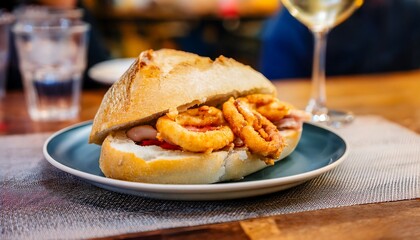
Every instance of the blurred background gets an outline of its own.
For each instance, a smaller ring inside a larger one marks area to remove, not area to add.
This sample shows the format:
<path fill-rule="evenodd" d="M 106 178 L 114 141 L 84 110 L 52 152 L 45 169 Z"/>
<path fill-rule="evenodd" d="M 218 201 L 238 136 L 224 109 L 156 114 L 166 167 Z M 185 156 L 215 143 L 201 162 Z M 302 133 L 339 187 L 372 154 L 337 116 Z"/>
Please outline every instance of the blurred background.
<path fill-rule="evenodd" d="M 27 6 L 46 6 L 54 8 L 71 9 L 82 9 L 83 13 L 82 19 L 91 25 L 87 70 L 95 64 L 109 59 L 137 57 L 141 51 L 148 49 L 170 48 L 184 50 L 213 58 L 223 55 L 234 58 L 257 69 L 259 64 L 259 55 L 261 47 L 260 35 L 263 23 L 280 9 L 280 2 L 276 0 L 171 0 L 36 0 L 9 0 L 0 2 L 0 7 L 10 12 L 19 12 L 20 8 Z M 11 69 L 8 74 L 9 79 L 15 79 L 7 83 L 9 88 L 18 88 L 22 87 L 21 81 L 15 80 L 19 78 L 18 61 L 12 52 L 10 63 Z M 94 87 L 98 86 L 86 73 L 84 87 Z"/>
<path fill-rule="evenodd" d="M 142 51 L 147 49 L 172 48 L 187 51 L 214 58 L 220 55 L 231 57 L 260 71 L 270 79 L 309 78 L 311 74 L 313 47 L 313 37 L 309 30 L 289 14 L 281 5 L 280 0 L 55 0 L 9 0 L 0 2 L 0 7 L 12 11 L 21 6 L 34 4 L 62 8 L 78 8 L 83 10 L 83 19 L 92 25 L 88 49 L 89 55 L 87 70 L 95 64 L 110 59 L 136 57 Z M 420 0 L 367 0 L 349 19 L 332 30 L 328 37 L 326 68 L 327 75 L 361 74 L 407 70 L 420 68 Z M 90 87 L 95 85 L 86 74 L 87 79 L 84 86 Z M 10 78 L 17 78 L 18 70 L 9 73 Z M 9 82 L 8 86 L 18 85 L 19 81 Z M 18 65 L 12 56 L 11 66 Z"/>
<path fill-rule="evenodd" d="M 260 47 L 259 35 L 264 21 L 278 11 L 280 4 L 278 0 L 160 0 L 84 0 L 82 2 L 95 19 L 100 32 L 113 57 L 136 57 L 141 51 L 146 49 L 173 48 L 196 53 L 214 58 L 222 54 L 228 56 L 233 57 L 242 62 L 257 67 Z"/>

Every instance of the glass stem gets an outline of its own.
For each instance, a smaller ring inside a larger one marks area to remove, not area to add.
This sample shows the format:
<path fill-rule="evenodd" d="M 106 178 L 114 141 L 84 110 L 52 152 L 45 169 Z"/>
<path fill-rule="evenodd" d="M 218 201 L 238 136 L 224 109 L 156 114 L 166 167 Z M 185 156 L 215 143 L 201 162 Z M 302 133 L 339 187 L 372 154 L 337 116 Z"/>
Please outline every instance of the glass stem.
<path fill-rule="evenodd" d="M 326 106 L 326 94 L 325 71 L 326 43 L 328 30 L 321 31 L 313 32 L 314 36 L 314 50 L 313 63 L 312 80 L 312 84 L 311 97 L 305 111 L 312 113 L 313 117 L 313 121 L 318 122 L 323 122 L 328 121 L 328 110 Z"/>

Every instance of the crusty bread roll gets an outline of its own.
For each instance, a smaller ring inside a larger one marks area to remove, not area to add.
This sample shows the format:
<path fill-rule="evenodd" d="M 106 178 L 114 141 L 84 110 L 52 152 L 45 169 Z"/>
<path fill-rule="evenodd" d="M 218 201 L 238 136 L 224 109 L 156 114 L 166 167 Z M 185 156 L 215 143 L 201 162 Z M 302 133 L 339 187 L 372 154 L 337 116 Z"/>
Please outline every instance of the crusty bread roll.
<path fill-rule="evenodd" d="M 141 53 L 139 57 L 121 78 L 108 90 L 94 119 L 89 141 L 101 145 L 100 167 L 105 176 L 112 178 L 130 181 L 171 184 L 196 184 L 211 183 L 229 180 L 240 179 L 267 166 L 262 156 L 250 152 L 246 147 L 238 148 L 226 147 L 221 150 L 195 153 L 178 150 L 166 150 L 158 146 L 140 146 L 127 136 L 126 131 L 134 126 L 143 125 L 154 125 L 157 119 L 167 113 L 184 112 L 189 108 L 201 105 L 219 106 L 231 97 L 245 96 L 251 94 L 267 94 L 275 96 L 277 90 L 264 76 L 251 68 L 231 59 L 222 56 L 213 61 L 209 58 L 175 50 L 164 49 L 156 51 L 150 50 Z M 285 147 L 277 161 L 289 155 L 297 145 L 301 135 L 302 128 L 280 131 L 286 143 Z"/>
<path fill-rule="evenodd" d="M 232 59 L 221 56 L 213 61 L 209 58 L 190 53 L 167 49 L 155 51 L 151 50 L 140 53 L 139 57 L 122 77 L 106 93 L 94 120 L 90 138 L 91 143 L 101 144 L 109 133 L 148 122 L 172 110 L 182 111 L 192 106 L 204 103 L 210 103 L 215 104 L 223 102 L 232 96 L 238 96 L 255 93 L 262 93 L 275 95 L 276 89 L 262 74 Z"/>

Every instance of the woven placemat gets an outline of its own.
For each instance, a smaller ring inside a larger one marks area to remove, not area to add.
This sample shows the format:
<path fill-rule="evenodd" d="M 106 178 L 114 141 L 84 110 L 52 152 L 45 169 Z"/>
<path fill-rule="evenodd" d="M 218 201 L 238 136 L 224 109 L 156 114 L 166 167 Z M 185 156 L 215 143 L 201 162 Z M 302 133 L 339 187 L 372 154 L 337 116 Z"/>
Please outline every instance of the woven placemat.
<path fill-rule="evenodd" d="M 200 202 L 155 200 L 115 193 L 95 187 L 71 175 L 56 169 L 45 160 L 42 154 L 42 146 L 49 134 L 21 135 L 0 137 L 0 178 L 1 182 L 0 199 L 0 239 L 68 239 L 90 238 L 176 227 L 216 223 L 273 215 L 367 203 L 391 201 L 416 198 L 420 197 L 420 136 L 402 127 L 378 117 L 366 116 L 357 118 L 354 123 L 337 131 L 348 141 L 351 150 L 347 160 L 337 168 L 304 184 L 285 191 L 253 198 L 224 201 L 204 201 Z"/>

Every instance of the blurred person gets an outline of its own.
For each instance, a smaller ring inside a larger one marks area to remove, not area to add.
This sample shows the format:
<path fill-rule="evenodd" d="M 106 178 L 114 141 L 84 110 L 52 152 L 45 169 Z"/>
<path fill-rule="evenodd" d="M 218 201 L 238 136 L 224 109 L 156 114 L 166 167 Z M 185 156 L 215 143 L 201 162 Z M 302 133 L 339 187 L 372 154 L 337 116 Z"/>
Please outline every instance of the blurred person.
<path fill-rule="evenodd" d="M 326 70 L 327 75 L 361 74 L 408 70 L 420 68 L 420 0 L 366 0 L 363 6 L 354 13 L 350 18 L 331 30 L 327 39 Z M 263 30 L 260 69 L 269 79 L 302 78 L 307 78 L 311 77 L 314 40 L 310 31 L 290 14 L 286 9 L 282 8 L 277 15 L 266 22 Z"/>
<path fill-rule="evenodd" d="M 24 7 L 29 5 L 50 7 L 56 9 L 73 9 L 77 8 L 83 10 L 83 15 L 81 20 L 90 24 L 87 51 L 87 64 L 83 79 L 83 88 L 94 88 L 101 87 L 102 85 L 90 79 L 87 73 L 88 69 L 97 63 L 110 59 L 110 52 L 105 46 L 96 26 L 95 20 L 88 10 L 84 6 L 82 2 L 77 0 L 13 0 L 9 1 L 4 1 L 0 2 L 0 7 L 11 12 L 21 7 Z M 9 61 L 7 85 L 7 89 L 22 89 L 22 79 L 19 68 L 17 55 L 13 40 L 10 41 L 11 48 Z M 13 39 L 13 34 L 10 35 Z"/>

